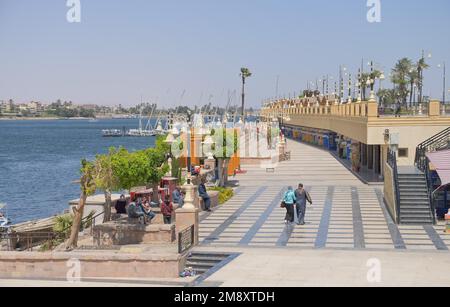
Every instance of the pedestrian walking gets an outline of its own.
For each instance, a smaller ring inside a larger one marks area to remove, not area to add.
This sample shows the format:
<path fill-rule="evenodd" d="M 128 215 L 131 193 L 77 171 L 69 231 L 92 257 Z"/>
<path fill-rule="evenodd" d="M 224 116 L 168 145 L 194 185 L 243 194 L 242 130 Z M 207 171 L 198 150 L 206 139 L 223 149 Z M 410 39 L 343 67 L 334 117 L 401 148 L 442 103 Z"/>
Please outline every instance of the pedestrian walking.
<path fill-rule="evenodd" d="M 401 106 L 400 102 L 397 102 L 395 105 L 395 116 L 396 118 L 401 116 Z"/>
<path fill-rule="evenodd" d="M 294 207 L 296 200 L 295 194 L 293 189 L 292 187 L 288 187 L 288 191 L 284 194 L 282 205 L 286 209 L 285 224 L 292 223 L 294 222 L 295 216 L 294 211 Z"/>
<path fill-rule="evenodd" d="M 300 183 L 298 186 L 298 188 L 295 192 L 296 202 L 297 224 L 300 225 L 305 225 L 306 204 L 306 202 L 309 202 L 312 206 L 312 200 L 308 192 L 304 189 L 304 185 Z"/>

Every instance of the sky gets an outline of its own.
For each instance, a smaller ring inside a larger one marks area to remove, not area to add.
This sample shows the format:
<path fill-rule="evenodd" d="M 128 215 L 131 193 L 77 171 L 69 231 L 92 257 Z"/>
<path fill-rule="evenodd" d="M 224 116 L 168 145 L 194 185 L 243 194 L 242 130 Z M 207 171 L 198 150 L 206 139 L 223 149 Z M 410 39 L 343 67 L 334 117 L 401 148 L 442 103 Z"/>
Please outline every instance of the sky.
<path fill-rule="evenodd" d="M 450 64 L 450 0 L 381 0 L 381 23 L 367 22 L 367 0 L 102 0 L 81 0 L 81 23 L 68 23 L 66 16 L 69 9 L 65 0 L 0 0 L 0 100 L 13 99 L 17 102 L 40 101 L 47 103 L 61 99 L 83 104 L 117 105 L 132 106 L 140 102 L 155 102 L 166 107 L 182 104 L 190 106 L 208 103 L 225 106 L 230 92 L 233 104 L 240 104 L 240 67 L 248 67 L 254 75 L 246 83 L 247 106 L 259 107 L 263 99 L 297 93 L 304 89 L 307 83 L 327 75 L 337 78 L 339 65 L 344 65 L 355 75 L 363 58 L 365 63 L 372 60 L 387 74 L 398 59 L 406 56 L 417 61 L 423 51 L 431 53 L 430 68 L 425 74 L 424 94 L 438 99 L 442 97 L 442 70 L 436 66 L 445 61 Z"/>

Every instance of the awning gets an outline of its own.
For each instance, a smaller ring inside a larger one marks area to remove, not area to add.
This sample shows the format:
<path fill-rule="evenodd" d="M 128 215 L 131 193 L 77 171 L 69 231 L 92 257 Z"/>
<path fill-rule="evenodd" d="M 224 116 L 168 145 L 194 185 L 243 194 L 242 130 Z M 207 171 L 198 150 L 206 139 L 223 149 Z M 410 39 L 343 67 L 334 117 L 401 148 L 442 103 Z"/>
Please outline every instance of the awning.
<path fill-rule="evenodd" d="M 429 153 L 426 154 L 426 155 L 436 170 L 441 180 L 442 187 L 443 186 L 448 185 L 450 184 L 450 150 L 442 150 L 444 151 L 440 151 Z"/>

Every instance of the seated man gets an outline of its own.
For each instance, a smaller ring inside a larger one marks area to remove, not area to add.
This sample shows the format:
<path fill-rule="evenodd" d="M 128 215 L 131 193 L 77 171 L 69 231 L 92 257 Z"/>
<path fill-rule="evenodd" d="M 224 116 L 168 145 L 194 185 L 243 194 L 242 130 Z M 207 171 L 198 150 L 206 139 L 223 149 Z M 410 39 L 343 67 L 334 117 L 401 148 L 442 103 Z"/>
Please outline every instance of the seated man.
<path fill-rule="evenodd" d="M 139 208 L 141 207 L 137 206 L 135 202 L 132 202 L 127 206 L 126 210 L 127 210 L 128 217 L 132 219 L 144 219 L 144 212 Z"/>
<path fill-rule="evenodd" d="M 173 203 L 178 205 L 178 208 L 182 208 L 184 204 L 184 196 L 182 192 L 180 187 L 176 187 L 174 191 L 172 193 L 172 197 Z"/>
<path fill-rule="evenodd" d="M 127 210 L 128 217 L 132 219 L 139 219 L 140 224 L 146 224 L 147 220 L 151 220 L 150 221 L 154 218 L 155 215 L 152 211 L 150 215 L 146 213 L 145 212 L 143 208 L 142 204 L 140 205 L 133 202 L 128 205 Z"/>
<path fill-rule="evenodd" d="M 144 200 L 144 201 L 139 202 L 138 205 L 143 213 L 145 214 L 145 215 L 149 222 L 150 221 L 156 216 L 154 212 L 151 209 L 151 207 L 149 202 L 146 197 Z"/>
<path fill-rule="evenodd" d="M 201 197 L 203 201 L 204 205 L 204 210 L 208 212 L 211 212 L 210 205 L 211 207 L 211 202 L 210 197 L 207 192 L 206 185 L 205 187 L 206 179 L 202 178 L 201 183 L 198 188 L 199 197 Z"/>

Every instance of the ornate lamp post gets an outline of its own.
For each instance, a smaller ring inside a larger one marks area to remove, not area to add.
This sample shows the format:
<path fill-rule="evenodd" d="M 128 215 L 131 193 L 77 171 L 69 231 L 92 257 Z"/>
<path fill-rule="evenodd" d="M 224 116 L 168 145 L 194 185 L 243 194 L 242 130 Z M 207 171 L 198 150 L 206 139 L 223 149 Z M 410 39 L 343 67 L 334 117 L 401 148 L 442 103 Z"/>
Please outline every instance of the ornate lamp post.
<path fill-rule="evenodd" d="M 358 94 L 357 101 L 359 104 L 362 100 L 362 83 L 361 76 L 362 78 L 361 67 L 358 71 L 358 79 L 357 83 L 358 89 Z"/>
<path fill-rule="evenodd" d="M 349 73 L 348 80 L 349 84 L 348 82 L 348 102 L 349 104 L 352 103 L 352 92 L 351 94 L 352 88 L 352 77 L 351 73 Z"/>

